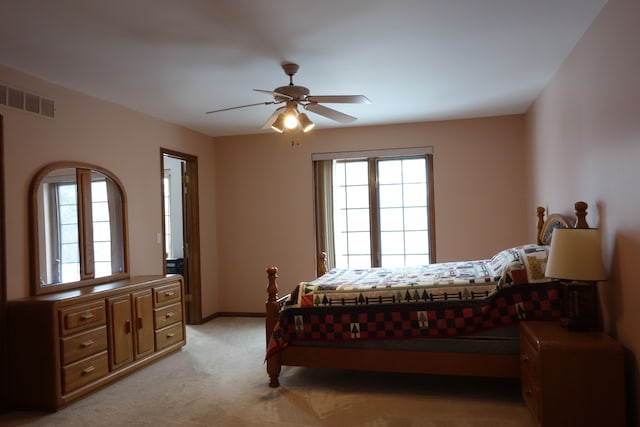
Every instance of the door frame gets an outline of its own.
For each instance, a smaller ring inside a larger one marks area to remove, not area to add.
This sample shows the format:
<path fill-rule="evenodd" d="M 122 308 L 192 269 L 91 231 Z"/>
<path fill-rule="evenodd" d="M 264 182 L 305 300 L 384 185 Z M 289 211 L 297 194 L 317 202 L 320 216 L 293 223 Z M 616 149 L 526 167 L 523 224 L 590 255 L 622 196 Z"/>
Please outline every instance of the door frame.
<path fill-rule="evenodd" d="M 6 221 L 5 214 L 5 180 L 4 157 L 4 138 L 3 115 L 0 113 L 0 187 L 2 196 L 0 198 L 0 350 L 0 384 L 0 413 L 7 411 L 8 393 L 8 375 L 9 371 L 8 362 L 8 334 L 6 308 L 7 301 L 6 276 L 6 233 L 5 225 Z"/>
<path fill-rule="evenodd" d="M 185 162 L 187 179 L 183 181 L 183 199 L 187 203 L 183 203 L 183 240 L 185 241 L 184 260 L 185 302 L 187 324 L 202 324 L 201 283 L 200 245 L 199 214 L 198 167 L 197 157 L 189 154 L 183 153 L 169 149 L 160 148 L 160 178 L 161 194 L 162 244 L 163 248 L 162 255 L 163 268 L 166 275 L 166 267 L 165 256 L 166 252 L 164 210 L 164 187 L 163 183 L 164 171 L 164 159 L 165 155 Z M 184 193 L 186 187 L 186 197 Z"/>

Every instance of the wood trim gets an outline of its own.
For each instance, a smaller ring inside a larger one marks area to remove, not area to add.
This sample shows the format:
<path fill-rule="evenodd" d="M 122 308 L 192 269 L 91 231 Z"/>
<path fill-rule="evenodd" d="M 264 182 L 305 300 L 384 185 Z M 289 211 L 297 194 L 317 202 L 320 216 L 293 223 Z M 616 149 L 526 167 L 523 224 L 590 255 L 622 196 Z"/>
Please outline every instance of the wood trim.
<path fill-rule="evenodd" d="M 197 158 L 187 161 L 186 173 L 189 179 L 188 183 L 186 216 L 187 220 L 186 225 L 189 238 L 188 249 L 188 270 L 187 274 L 188 278 L 190 299 L 188 318 L 190 323 L 197 324 L 202 323 L 201 284 L 200 247 L 199 210 L 199 198 Z"/>
<path fill-rule="evenodd" d="M 433 163 L 433 154 L 428 154 L 426 157 L 428 178 L 427 179 L 428 193 L 427 197 L 429 221 L 429 241 L 430 261 L 433 263 L 437 263 L 436 243 L 436 230 L 435 223 L 436 225 L 435 210 L 435 189 Z"/>
<path fill-rule="evenodd" d="M 78 192 L 81 196 L 78 202 L 78 220 L 80 237 L 79 239 L 82 267 L 80 272 L 82 280 L 93 279 L 95 274 L 93 245 L 87 242 L 93 242 L 93 227 L 92 210 L 91 187 L 91 170 L 82 168 L 76 168 Z"/>
<path fill-rule="evenodd" d="M 0 384 L 0 413 L 7 411 L 8 393 L 8 356 L 7 351 L 8 347 L 7 330 L 6 301 L 7 299 L 6 276 L 6 234 L 5 225 L 6 221 L 5 214 L 5 194 L 4 145 L 4 138 L 3 117 L 0 113 L 0 187 L 2 195 L 0 198 L 0 350 Z"/>
<path fill-rule="evenodd" d="M 353 349 L 333 347 L 308 347 L 291 345 L 281 353 L 280 358 L 281 365 L 292 366 L 312 366 L 316 368 L 322 368 L 427 374 L 520 379 L 520 355 L 443 352 L 429 352 L 394 350 L 360 349 Z"/>
<path fill-rule="evenodd" d="M 199 209 L 198 166 L 197 156 L 192 155 L 165 148 L 160 148 L 160 178 L 161 194 L 165 194 L 161 181 L 164 174 L 164 156 L 166 155 L 186 162 L 186 173 L 188 177 L 188 186 L 186 198 L 186 211 L 183 220 L 187 227 L 183 236 L 189 236 L 189 240 L 185 248 L 185 294 L 186 316 L 187 324 L 198 324 L 203 323 L 201 297 L 201 275 Z M 161 197 L 162 234 L 165 235 L 164 222 L 164 201 Z M 164 258 L 166 251 L 163 243 L 163 268 L 166 275 L 166 264 Z"/>
<path fill-rule="evenodd" d="M 585 201 L 579 201 L 574 204 L 575 214 L 575 219 L 560 213 L 555 213 L 549 214 L 545 219 L 545 208 L 541 206 L 537 207 L 537 232 L 536 236 L 538 245 L 550 245 L 550 238 L 553 228 L 557 228 L 558 226 L 568 228 L 577 228 L 582 229 L 589 228 L 586 218 L 588 205 Z"/>
<path fill-rule="evenodd" d="M 210 320 L 221 317 L 227 317 L 256 318 L 264 318 L 266 313 L 258 312 L 218 312 L 213 315 L 207 317 L 207 320 Z"/>

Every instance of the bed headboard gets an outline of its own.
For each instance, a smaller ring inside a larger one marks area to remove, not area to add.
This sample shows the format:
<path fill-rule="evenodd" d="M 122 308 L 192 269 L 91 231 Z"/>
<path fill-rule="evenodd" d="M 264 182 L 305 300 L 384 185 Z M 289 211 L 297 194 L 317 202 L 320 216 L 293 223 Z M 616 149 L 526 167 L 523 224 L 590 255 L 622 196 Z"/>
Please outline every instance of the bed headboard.
<path fill-rule="evenodd" d="M 554 228 L 589 228 L 586 218 L 588 204 L 582 201 L 579 201 L 574 204 L 576 218 L 557 213 L 549 214 L 545 220 L 545 207 L 537 207 L 537 215 L 538 219 L 537 224 L 537 243 L 540 245 L 550 245 L 552 233 Z"/>

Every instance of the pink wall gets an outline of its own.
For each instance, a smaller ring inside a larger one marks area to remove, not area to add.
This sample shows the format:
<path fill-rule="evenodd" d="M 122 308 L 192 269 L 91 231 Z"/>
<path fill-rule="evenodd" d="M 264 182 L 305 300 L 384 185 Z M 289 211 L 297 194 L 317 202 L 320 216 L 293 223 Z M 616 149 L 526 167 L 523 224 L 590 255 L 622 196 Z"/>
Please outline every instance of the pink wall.
<path fill-rule="evenodd" d="M 488 258 L 503 248 L 529 242 L 530 231 L 535 229 L 535 207 L 527 204 L 524 116 L 506 116 L 490 118 L 375 127 L 359 127 L 336 130 L 318 129 L 303 137 L 301 145 L 292 147 L 285 135 L 275 134 L 216 138 L 216 148 L 218 236 L 221 292 L 221 305 L 230 312 L 263 312 L 266 286 L 266 266 L 275 265 L 280 269 L 280 284 L 283 292 L 290 290 L 299 281 L 313 278 L 315 273 L 315 257 L 313 212 L 312 153 L 403 147 L 433 146 L 436 219 L 436 249 L 438 261 Z"/>
<path fill-rule="evenodd" d="M 1 108 L 4 118 L 7 242 L 7 298 L 12 299 L 27 296 L 29 292 L 28 231 L 27 195 L 30 181 L 35 172 L 48 163 L 63 160 L 75 160 L 96 164 L 110 170 L 123 182 L 128 200 L 129 240 L 131 275 L 160 274 L 163 270 L 162 246 L 156 243 L 156 233 L 161 232 L 160 151 L 162 147 L 198 156 L 200 165 L 200 202 L 203 299 L 203 315 L 209 315 L 218 310 L 215 283 L 216 259 L 215 228 L 211 219 L 215 218 L 214 169 L 214 144 L 210 138 L 132 111 L 43 81 L 13 70 L 0 66 L 0 82 L 56 100 L 56 119 L 50 119 L 10 108 Z"/>
<path fill-rule="evenodd" d="M 563 207 L 567 200 L 581 199 L 591 204 L 589 223 L 602 229 L 604 257 L 611 277 L 600 289 L 606 329 L 628 349 L 627 373 L 630 392 L 631 426 L 640 423 L 638 356 L 640 352 L 640 309 L 640 270 L 637 263 L 640 250 L 640 188 L 638 184 L 640 157 L 640 85 L 638 79 L 640 67 L 640 2 L 636 0 L 610 0 L 536 102 L 529 116 L 532 155 L 534 203 L 548 203 L 553 210 Z"/>

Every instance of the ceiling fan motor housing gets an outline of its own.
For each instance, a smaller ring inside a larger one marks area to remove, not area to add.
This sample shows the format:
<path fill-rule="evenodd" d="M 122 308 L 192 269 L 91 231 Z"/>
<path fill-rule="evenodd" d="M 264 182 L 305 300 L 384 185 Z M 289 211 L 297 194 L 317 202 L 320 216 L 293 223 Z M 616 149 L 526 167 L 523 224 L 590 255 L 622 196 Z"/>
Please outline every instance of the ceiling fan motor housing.
<path fill-rule="evenodd" d="M 292 85 L 288 85 L 279 87 L 274 90 L 274 97 L 276 101 L 285 101 L 289 99 L 278 95 L 278 93 L 285 95 L 292 98 L 297 101 L 305 101 L 310 92 L 308 88 L 302 86 Z"/>

